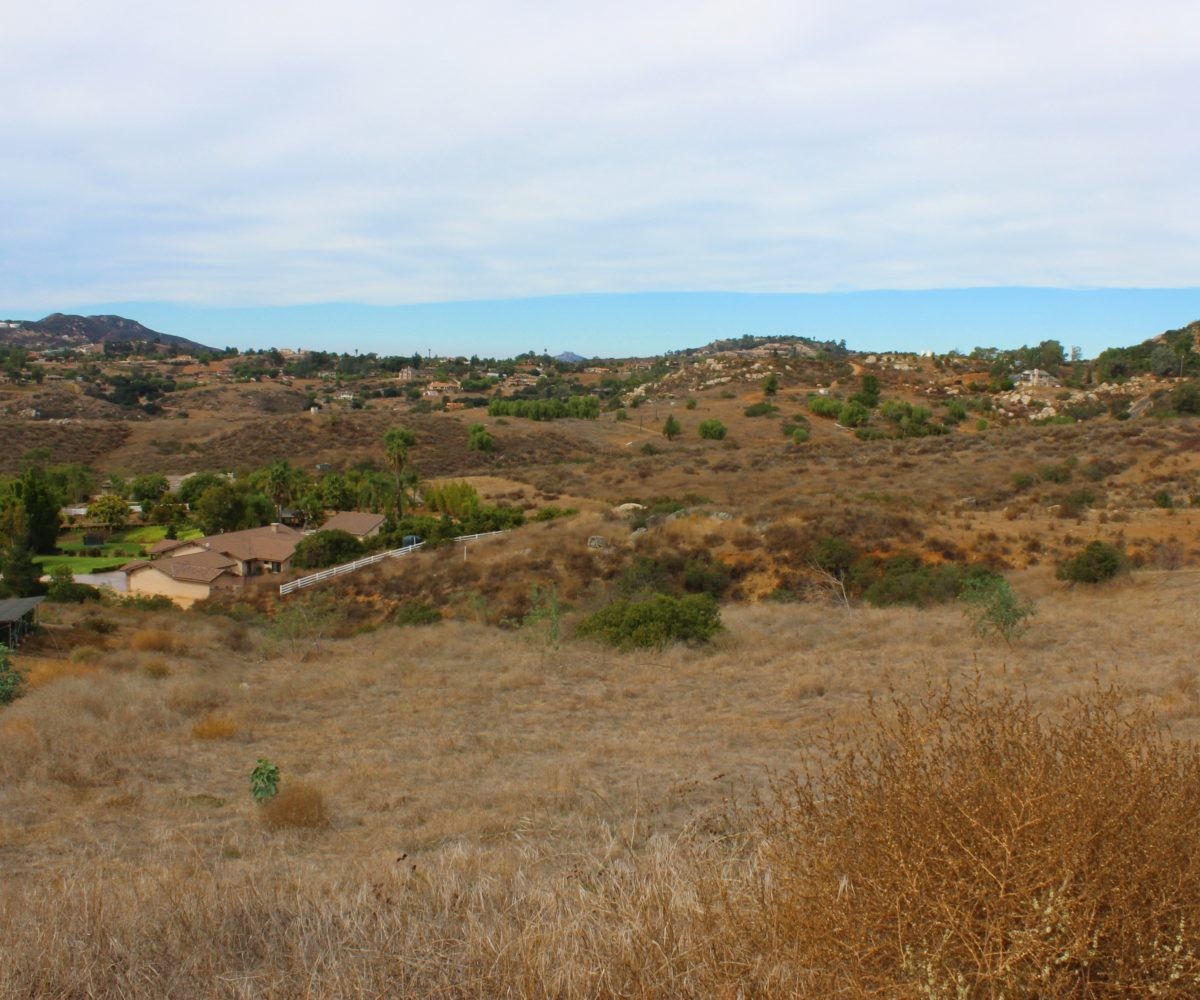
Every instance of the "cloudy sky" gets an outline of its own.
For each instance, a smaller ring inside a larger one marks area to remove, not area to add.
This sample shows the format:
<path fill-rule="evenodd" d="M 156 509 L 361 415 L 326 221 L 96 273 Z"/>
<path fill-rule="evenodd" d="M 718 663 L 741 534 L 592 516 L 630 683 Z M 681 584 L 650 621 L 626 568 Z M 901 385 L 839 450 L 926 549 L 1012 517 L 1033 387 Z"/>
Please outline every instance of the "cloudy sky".
<path fill-rule="evenodd" d="M 651 291 L 807 292 L 995 286 L 1189 288 L 1200 286 L 1199 5 L 1194 0 L 986 2 L 704 2 L 508 3 L 150 2 L 49 0 L 0 6 L 4 95 L 0 103 L 0 311 L 10 315 L 122 302 L 229 308 L 352 302 L 374 305 Z"/>

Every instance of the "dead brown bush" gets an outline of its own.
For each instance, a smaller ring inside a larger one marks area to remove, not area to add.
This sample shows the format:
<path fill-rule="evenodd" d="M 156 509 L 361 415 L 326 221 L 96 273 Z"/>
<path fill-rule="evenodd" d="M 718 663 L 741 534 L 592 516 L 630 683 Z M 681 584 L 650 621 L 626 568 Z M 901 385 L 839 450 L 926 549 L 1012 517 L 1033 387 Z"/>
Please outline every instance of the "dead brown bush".
<path fill-rule="evenodd" d="M 791 968 L 808 994 L 1091 997 L 1121 994 L 1193 996 L 1200 987 L 1200 867 L 1194 863 L 1194 803 L 1200 792 L 1200 750 L 1163 737 L 1147 714 L 1122 714 L 1114 691 L 1100 691 L 1081 699 L 1058 721 L 1041 718 L 1027 701 L 1009 694 L 984 697 L 976 686 L 959 695 L 939 694 L 912 708 L 897 700 L 856 739 L 829 746 L 826 765 L 780 785 L 757 814 L 753 837 L 763 874 L 752 906 L 734 907 L 728 922 L 745 967 Z"/>
<path fill-rule="evenodd" d="M 290 829 L 317 829 L 327 826 L 331 818 L 323 793 L 313 785 L 303 782 L 292 782 L 283 785 L 278 794 L 262 804 L 259 810 L 264 825 L 271 830 Z"/>
<path fill-rule="evenodd" d="M 179 650 L 181 645 L 177 636 L 173 633 L 163 629 L 139 629 L 130 637 L 129 644 L 134 651 L 145 652 L 172 653 Z"/>

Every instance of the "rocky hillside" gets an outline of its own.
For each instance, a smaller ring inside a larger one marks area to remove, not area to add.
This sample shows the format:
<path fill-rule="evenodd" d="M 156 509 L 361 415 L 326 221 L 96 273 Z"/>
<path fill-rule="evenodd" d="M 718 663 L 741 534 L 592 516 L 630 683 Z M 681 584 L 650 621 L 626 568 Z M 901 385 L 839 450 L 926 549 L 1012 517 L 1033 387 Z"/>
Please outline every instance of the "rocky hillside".
<path fill-rule="evenodd" d="M 79 348 L 86 345 L 109 343 L 132 343 L 154 345 L 163 351 L 173 347 L 185 352 L 209 351 L 213 349 L 182 337 L 162 333 L 148 328 L 136 321 L 113 315 L 84 316 L 55 313 L 36 321 L 8 321 L 0 326 L 0 343 L 42 350 Z"/>

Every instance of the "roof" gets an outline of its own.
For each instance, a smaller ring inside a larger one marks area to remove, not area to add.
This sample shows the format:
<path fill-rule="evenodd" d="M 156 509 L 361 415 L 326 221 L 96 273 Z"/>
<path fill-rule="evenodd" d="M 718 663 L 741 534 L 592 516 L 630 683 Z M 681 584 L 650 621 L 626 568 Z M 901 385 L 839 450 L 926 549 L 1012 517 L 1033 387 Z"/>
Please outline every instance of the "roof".
<path fill-rule="evenodd" d="M 128 575 L 145 568 L 151 568 L 182 582 L 209 583 L 236 566 L 236 560 L 214 551 L 206 551 L 149 562 L 143 560 L 130 563 L 120 569 Z"/>
<path fill-rule="evenodd" d="M 342 530 L 354 535 L 365 535 L 381 526 L 385 520 L 384 515 L 365 512 L 351 511 L 339 511 L 332 516 L 322 525 L 321 530 Z"/>
<path fill-rule="evenodd" d="M 162 539 L 151 546 L 149 550 L 151 555 L 161 555 L 174 550 L 190 543 L 177 539 Z"/>
<path fill-rule="evenodd" d="M 21 619 L 45 599 L 42 595 L 37 597 L 15 598 L 0 600 L 0 624 L 12 623 Z"/>
<path fill-rule="evenodd" d="M 285 562 L 293 556 L 297 544 L 305 535 L 301 532 L 285 525 L 275 524 L 267 526 L 194 539 L 190 543 L 241 561 L 260 560 L 275 562 Z M 174 558 L 191 559 L 189 555 Z"/>

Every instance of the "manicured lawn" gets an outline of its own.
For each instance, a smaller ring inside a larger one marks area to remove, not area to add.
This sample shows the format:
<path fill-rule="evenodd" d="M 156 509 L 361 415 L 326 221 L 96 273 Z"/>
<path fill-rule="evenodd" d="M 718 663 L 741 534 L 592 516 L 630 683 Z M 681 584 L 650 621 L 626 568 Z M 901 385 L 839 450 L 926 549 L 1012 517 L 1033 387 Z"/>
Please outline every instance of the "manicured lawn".
<path fill-rule="evenodd" d="M 67 565 L 75 574 L 97 572 L 116 569 L 132 560 L 145 557 L 148 547 L 165 538 L 167 528 L 162 525 L 147 525 L 133 527 L 113 534 L 108 541 L 99 546 L 83 546 L 82 533 L 77 530 L 61 537 L 58 543 L 61 554 L 51 556 L 35 557 L 34 561 L 40 565 L 44 573 L 49 573 L 57 565 Z M 192 526 L 178 530 L 181 539 L 200 537 L 203 533 Z M 83 555 L 83 551 L 92 552 L 98 548 L 100 555 Z"/>
<path fill-rule="evenodd" d="M 68 566 L 74 574 L 102 572 L 116 569 L 137 557 L 107 556 L 94 557 L 88 556 L 52 555 L 35 557 L 34 562 L 40 566 L 43 572 L 48 574 L 56 567 L 60 565 Z"/>

